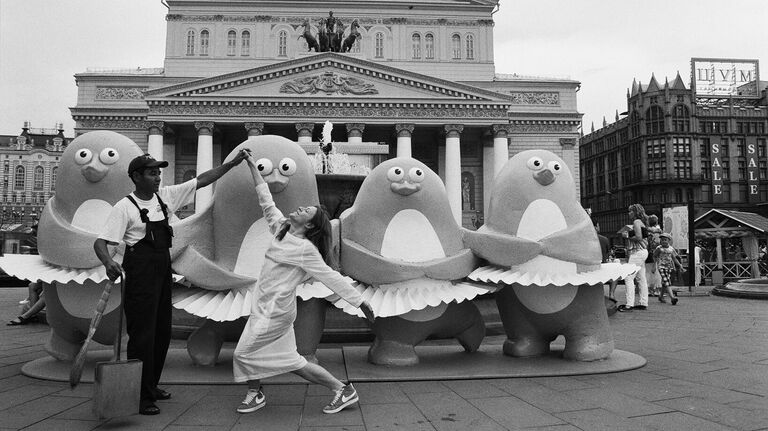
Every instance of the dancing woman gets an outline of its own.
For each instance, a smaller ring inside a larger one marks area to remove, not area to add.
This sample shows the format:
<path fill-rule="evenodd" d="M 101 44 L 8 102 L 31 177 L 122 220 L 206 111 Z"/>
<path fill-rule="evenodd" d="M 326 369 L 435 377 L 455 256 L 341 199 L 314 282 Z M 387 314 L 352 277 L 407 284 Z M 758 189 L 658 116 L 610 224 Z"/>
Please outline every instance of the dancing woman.
<path fill-rule="evenodd" d="M 259 201 L 265 218 L 274 237 L 265 254 L 265 260 L 254 292 L 251 313 L 234 352 L 233 364 L 234 380 L 238 382 L 247 382 L 249 389 L 243 401 L 236 410 L 241 413 L 253 412 L 264 406 L 266 399 L 261 389 L 260 380 L 278 374 L 292 372 L 311 382 L 328 387 L 336 394 L 331 402 L 323 408 L 324 413 L 335 413 L 358 401 L 358 396 L 352 384 L 343 384 L 320 365 L 309 362 L 297 352 L 293 323 L 296 318 L 296 290 L 298 285 L 310 277 L 317 279 L 351 304 L 359 307 L 369 321 L 373 322 L 374 316 L 371 307 L 351 285 L 327 263 L 334 264 L 331 249 L 331 225 L 326 211 L 318 206 L 300 207 L 286 218 L 274 203 L 267 184 L 262 176 L 268 176 L 267 167 L 248 156 L 247 161 L 255 182 Z"/>

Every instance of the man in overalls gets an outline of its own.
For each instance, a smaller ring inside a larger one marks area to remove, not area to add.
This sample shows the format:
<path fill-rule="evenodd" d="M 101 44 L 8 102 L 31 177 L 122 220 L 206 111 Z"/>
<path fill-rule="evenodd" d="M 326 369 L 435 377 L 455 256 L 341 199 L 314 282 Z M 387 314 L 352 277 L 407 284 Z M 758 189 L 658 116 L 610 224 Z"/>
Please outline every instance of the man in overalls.
<path fill-rule="evenodd" d="M 247 157 L 247 150 L 241 150 L 233 160 L 206 172 L 184 183 L 160 188 L 161 168 L 167 167 L 169 162 L 156 160 L 147 153 L 130 161 L 128 173 L 135 186 L 134 192 L 116 203 L 108 218 L 103 232 L 94 243 L 94 250 L 105 267 L 107 276 L 113 281 L 125 272 L 124 308 L 126 317 L 128 338 L 127 359 L 140 359 L 143 363 L 141 389 L 140 414 L 154 415 L 160 412 L 154 401 L 170 399 L 171 394 L 157 387 L 161 375 L 170 341 L 172 309 L 171 298 L 172 276 L 169 250 L 173 234 L 169 222 L 170 216 L 181 207 L 193 202 L 196 190 L 211 184 Z M 122 266 L 110 256 L 108 245 L 116 245 L 123 241 L 126 246 Z"/>

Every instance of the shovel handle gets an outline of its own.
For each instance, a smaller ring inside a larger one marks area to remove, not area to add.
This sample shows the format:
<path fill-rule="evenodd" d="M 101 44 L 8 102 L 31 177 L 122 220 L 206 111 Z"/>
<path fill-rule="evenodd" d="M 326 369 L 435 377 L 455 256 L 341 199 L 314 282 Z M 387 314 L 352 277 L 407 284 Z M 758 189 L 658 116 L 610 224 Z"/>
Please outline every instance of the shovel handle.
<path fill-rule="evenodd" d="M 125 273 L 123 270 L 120 277 L 120 294 L 121 292 L 120 304 L 118 307 L 118 326 L 114 344 L 113 348 L 114 356 L 113 361 L 118 362 L 121 356 L 121 343 L 122 335 L 123 317 L 124 311 L 125 289 Z"/>

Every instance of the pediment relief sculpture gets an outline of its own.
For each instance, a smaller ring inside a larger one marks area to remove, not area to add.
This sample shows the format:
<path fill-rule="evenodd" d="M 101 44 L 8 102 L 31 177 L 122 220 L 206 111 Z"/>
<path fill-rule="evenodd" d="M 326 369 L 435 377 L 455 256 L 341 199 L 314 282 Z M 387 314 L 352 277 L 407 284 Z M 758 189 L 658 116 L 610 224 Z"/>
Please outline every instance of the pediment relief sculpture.
<path fill-rule="evenodd" d="M 341 75 L 330 71 L 317 75 L 300 78 L 284 83 L 280 89 L 280 93 L 310 94 L 314 94 L 322 92 L 328 95 L 335 94 L 339 94 L 370 95 L 379 93 L 373 84 L 366 82 L 359 78 Z"/>

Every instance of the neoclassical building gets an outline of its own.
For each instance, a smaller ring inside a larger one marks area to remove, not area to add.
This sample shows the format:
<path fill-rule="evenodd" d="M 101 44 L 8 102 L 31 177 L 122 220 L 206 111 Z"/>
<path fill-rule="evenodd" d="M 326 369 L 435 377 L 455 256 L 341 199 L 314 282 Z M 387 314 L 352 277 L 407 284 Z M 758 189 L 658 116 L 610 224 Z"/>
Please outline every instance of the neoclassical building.
<path fill-rule="evenodd" d="M 494 14 L 500 6 L 498 0 L 410 1 L 340 1 L 318 0 L 311 2 L 271 0 L 168 0 L 166 55 L 163 69 L 91 70 L 76 75 L 78 102 L 71 110 L 78 134 L 104 128 L 127 135 L 156 157 L 170 161 L 163 182 L 177 183 L 219 164 L 234 147 L 252 135 L 277 134 L 299 142 L 310 154 L 316 150 L 326 119 L 334 123 L 333 141 L 358 162 L 370 167 L 389 157 L 410 156 L 419 159 L 443 177 L 456 219 L 469 228 L 482 223 L 494 175 L 512 154 L 528 148 L 545 148 L 562 156 L 579 182 L 578 140 L 581 117 L 576 107 L 577 80 L 519 76 L 495 71 L 493 44 Z M 348 48 L 338 53 L 310 47 L 313 38 L 330 29 L 329 20 L 340 30 Z M 210 199 L 210 189 L 199 192 L 197 205 Z"/>

